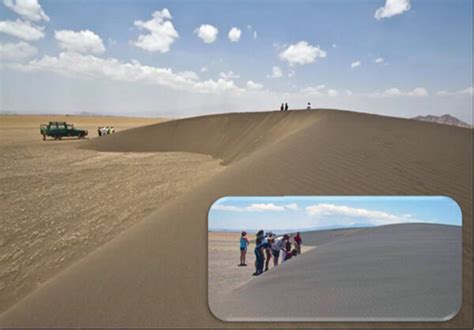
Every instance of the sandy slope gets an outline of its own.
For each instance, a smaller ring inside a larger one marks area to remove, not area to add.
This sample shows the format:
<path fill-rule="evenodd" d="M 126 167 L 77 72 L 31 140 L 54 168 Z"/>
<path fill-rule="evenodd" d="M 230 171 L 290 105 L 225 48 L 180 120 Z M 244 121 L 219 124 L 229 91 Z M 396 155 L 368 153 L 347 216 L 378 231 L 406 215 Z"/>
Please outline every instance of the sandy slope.
<path fill-rule="evenodd" d="M 56 141 L 51 140 L 43 141 L 39 131 L 39 123 L 54 120 L 47 116 L 1 116 L 0 121 L 0 205 L 0 311 L 4 310 L 50 277 L 133 225 L 162 204 L 189 189 L 202 180 L 224 168 L 209 156 L 186 153 L 106 153 L 89 150 L 79 150 L 75 147 L 82 142 L 75 139 Z M 155 123 L 157 119 L 96 117 L 52 117 L 56 120 L 65 120 L 92 128 L 103 123 L 119 124 L 119 130 L 138 124 Z"/>
<path fill-rule="evenodd" d="M 119 237 L 95 251 L 57 276 L 0 316 L 0 325 L 72 326 L 237 326 L 219 321 L 209 312 L 206 299 L 207 293 L 207 210 L 217 198 L 228 195 L 397 195 L 449 195 L 458 202 L 463 212 L 463 306 L 460 313 L 448 324 L 460 326 L 471 322 L 471 280 L 472 237 L 471 174 L 472 130 L 380 116 L 338 111 L 321 110 L 263 113 L 247 113 L 205 117 L 164 123 L 118 134 L 83 146 L 99 150 L 114 150 L 143 151 L 145 145 L 148 149 L 202 152 L 221 158 L 230 165 L 223 172 L 170 202 Z M 165 140 L 161 129 L 181 134 Z M 329 326 L 325 324 L 303 323 L 299 326 Z M 167 236 L 157 240 L 158 232 Z M 284 322 L 272 326 L 289 326 Z M 246 323 L 238 326 L 252 326 L 256 324 Z M 433 327 L 429 322 L 419 326 Z M 187 130 L 178 131 L 183 125 Z"/>
<path fill-rule="evenodd" d="M 320 240 L 324 242 L 316 248 L 270 271 L 223 296 L 213 296 L 209 303 L 214 315 L 224 320 L 355 320 L 446 320 L 455 315 L 461 306 L 461 260 L 462 256 L 461 237 L 462 227 L 428 224 L 397 224 L 348 232 L 344 235 L 331 235 L 332 231 L 306 233 L 305 237 L 312 236 L 314 243 Z"/>
<path fill-rule="evenodd" d="M 255 256 L 254 252 L 255 242 L 251 239 L 256 235 L 248 233 L 251 240 L 246 258 L 247 267 L 238 267 L 240 253 L 239 248 L 239 243 L 240 233 L 220 232 L 208 232 L 208 298 L 210 303 L 216 300 L 253 279 L 252 275 L 255 271 Z M 304 244 L 302 247 L 303 254 L 315 247 Z M 269 265 L 269 269 L 274 268 L 272 260 Z"/>

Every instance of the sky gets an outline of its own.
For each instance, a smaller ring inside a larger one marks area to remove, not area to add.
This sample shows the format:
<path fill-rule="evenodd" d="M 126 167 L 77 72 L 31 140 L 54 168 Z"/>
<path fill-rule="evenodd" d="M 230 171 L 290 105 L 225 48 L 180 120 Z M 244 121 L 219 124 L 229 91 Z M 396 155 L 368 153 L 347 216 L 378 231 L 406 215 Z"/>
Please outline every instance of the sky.
<path fill-rule="evenodd" d="M 208 230 L 213 231 L 255 231 L 261 229 L 278 233 L 339 228 L 377 226 L 401 223 L 432 223 L 449 225 L 462 226 L 462 215 L 460 207 L 453 199 L 443 196 L 285 196 L 277 197 L 227 197 L 219 199 L 211 206 L 208 216 Z"/>
<path fill-rule="evenodd" d="M 0 0 L 1 86 L 0 110 L 4 112 L 29 113 L 73 113 L 88 112 L 111 115 L 182 117 L 213 113 L 278 109 L 281 102 L 289 102 L 290 109 L 305 108 L 308 101 L 315 108 L 334 108 L 408 118 L 420 115 L 449 113 L 472 124 L 473 83 L 472 77 L 472 0 L 354 0 L 232 1 L 70 0 L 66 1 Z"/>

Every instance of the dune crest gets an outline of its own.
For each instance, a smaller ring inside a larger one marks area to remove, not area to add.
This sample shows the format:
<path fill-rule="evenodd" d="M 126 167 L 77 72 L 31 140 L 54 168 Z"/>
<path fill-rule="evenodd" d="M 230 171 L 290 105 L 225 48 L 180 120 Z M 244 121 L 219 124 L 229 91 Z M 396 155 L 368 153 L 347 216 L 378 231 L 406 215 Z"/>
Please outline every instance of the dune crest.
<path fill-rule="evenodd" d="M 84 143 L 83 148 L 101 151 L 144 152 L 180 151 L 207 154 L 223 160 L 224 165 L 247 156 L 251 153 L 268 145 L 273 144 L 317 122 L 321 117 L 314 112 L 301 111 L 295 112 L 270 112 L 236 113 L 204 116 L 175 120 L 133 129 L 102 139 L 95 139 Z"/>

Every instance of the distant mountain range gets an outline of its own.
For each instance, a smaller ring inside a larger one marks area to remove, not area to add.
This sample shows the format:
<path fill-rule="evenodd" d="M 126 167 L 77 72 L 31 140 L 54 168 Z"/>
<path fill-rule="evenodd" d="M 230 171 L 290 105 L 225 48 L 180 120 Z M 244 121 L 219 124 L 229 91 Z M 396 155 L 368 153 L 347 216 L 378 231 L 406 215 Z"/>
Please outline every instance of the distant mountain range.
<path fill-rule="evenodd" d="M 418 116 L 410 119 L 412 119 L 422 121 L 432 122 L 442 124 L 461 127 L 470 128 L 471 128 L 471 126 L 465 122 L 462 121 L 455 117 L 448 114 L 445 114 L 441 116 L 430 115 L 424 116 Z"/>

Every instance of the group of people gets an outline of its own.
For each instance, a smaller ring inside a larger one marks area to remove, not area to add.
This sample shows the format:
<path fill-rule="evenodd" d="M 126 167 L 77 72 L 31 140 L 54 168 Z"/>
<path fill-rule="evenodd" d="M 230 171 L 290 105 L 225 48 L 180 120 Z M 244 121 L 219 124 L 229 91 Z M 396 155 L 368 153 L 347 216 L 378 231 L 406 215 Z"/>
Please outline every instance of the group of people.
<path fill-rule="evenodd" d="M 288 103 L 282 103 L 280 107 L 280 111 L 288 111 Z M 306 108 L 307 110 L 311 110 L 312 109 L 311 104 L 312 103 L 308 102 Z"/>
<path fill-rule="evenodd" d="M 288 111 L 288 103 L 282 103 L 280 109 L 280 111 Z"/>
<path fill-rule="evenodd" d="M 278 237 L 270 231 L 266 233 L 262 230 L 257 232 L 255 242 L 256 245 L 254 251 L 256 259 L 255 264 L 256 271 L 253 275 L 257 276 L 268 270 L 270 265 L 270 261 L 273 260 L 273 266 L 276 267 L 279 263 L 280 257 L 282 262 L 283 262 L 301 254 L 302 239 L 298 231 L 293 238 L 291 234 L 287 234 Z M 240 264 L 237 266 L 247 266 L 246 261 L 246 255 L 248 247 L 250 243 L 247 237 L 247 233 L 243 231 L 240 238 Z"/>
<path fill-rule="evenodd" d="M 115 133 L 115 130 L 113 126 L 108 126 L 104 127 L 98 127 L 98 136 L 101 136 L 110 134 Z"/>

